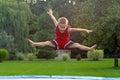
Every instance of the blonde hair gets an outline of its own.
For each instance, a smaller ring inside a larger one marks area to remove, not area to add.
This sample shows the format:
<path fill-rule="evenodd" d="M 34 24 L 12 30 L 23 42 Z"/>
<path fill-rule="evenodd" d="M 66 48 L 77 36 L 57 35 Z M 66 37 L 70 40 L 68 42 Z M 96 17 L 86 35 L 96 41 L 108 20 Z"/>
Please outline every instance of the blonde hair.
<path fill-rule="evenodd" d="M 60 17 L 58 20 L 58 24 L 68 24 L 68 19 L 64 17 Z"/>

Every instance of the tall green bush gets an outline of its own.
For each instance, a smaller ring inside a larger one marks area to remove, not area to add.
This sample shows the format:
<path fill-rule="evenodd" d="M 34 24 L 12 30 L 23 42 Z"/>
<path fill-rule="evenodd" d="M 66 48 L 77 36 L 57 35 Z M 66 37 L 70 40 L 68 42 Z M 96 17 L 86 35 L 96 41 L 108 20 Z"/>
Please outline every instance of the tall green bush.
<path fill-rule="evenodd" d="M 104 55 L 103 54 L 103 50 L 95 50 L 91 52 L 89 52 L 88 51 L 87 56 L 89 60 L 97 61 L 102 59 Z"/>
<path fill-rule="evenodd" d="M 0 49 L 0 62 L 1 62 L 9 57 L 9 54 L 7 50 L 5 49 Z"/>

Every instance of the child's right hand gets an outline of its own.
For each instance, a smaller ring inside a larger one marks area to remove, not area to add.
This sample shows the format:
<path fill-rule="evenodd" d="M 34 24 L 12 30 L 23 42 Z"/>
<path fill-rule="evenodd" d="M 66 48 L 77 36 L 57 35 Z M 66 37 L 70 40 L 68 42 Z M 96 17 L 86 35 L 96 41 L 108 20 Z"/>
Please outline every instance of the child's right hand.
<path fill-rule="evenodd" d="M 49 15 L 52 15 L 53 12 L 52 9 L 48 9 L 50 10 L 47 12 Z"/>

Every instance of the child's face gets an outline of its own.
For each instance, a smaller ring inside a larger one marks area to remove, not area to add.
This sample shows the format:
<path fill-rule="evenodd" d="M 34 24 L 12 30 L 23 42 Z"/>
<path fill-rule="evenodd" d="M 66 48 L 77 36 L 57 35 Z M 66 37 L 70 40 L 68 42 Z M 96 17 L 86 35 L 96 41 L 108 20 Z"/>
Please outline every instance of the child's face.
<path fill-rule="evenodd" d="M 68 24 L 59 24 L 59 29 L 63 31 L 66 29 L 67 25 Z"/>

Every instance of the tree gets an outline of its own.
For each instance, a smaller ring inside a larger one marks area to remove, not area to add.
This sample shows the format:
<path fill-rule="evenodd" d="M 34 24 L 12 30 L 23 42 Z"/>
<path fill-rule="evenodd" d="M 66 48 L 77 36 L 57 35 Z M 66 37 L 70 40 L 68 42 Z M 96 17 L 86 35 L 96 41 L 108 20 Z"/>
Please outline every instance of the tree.
<path fill-rule="evenodd" d="M 44 41 L 53 39 L 54 33 L 54 29 L 53 31 L 54 26 L 52 21 L 50 20 L 52 19 L 49 19 L 46 13 L 47 11 L 47 9 L 51 8 L 53 9 L 55 14 L 57 14 L 56 18 L 58 19 L 58 17 L 63 16 L 67 17 L 69 19 L 70 23 L 70 26 L 71 24 L 74 28 L 74 26 L 76 27 L 73 23 L 73 19 L 79 11 L 80 10 L 77 10 L 81 8 L 75 6 L 80 6 L 78 5 L 82 3 L 80 2 L 84 2 L 84 0 L 46 0 L 45 2 L 43 1 L 38 1 L 38 3 L 36 4 L 30 4 L 30 6 L 31 10 L 34 15 L 33 17 L 32 15 L 32 18 L 29 23 L 30 30 L 29 31 L 30 34 L 29 35 L 32 39 L 33 37 L 35 41 Z M 83 36 L 81 40 L 81 37 L 78 32 L 78 34 L 74 33 L 76 34 L 73 34 L 71 38 L 75 41 L 76 41 L 81 43 L 83 40 Z M 75 3 L 74 5 L 72 4 Z M 38 19 L 38 23 L 37 21 Z"/>
<path fill-rule="evenodd" d="M 10 52 L 15 52 L 14 41 L 14 37 L 12 35 L 8 35 L 5 31 L 0 31 L 0 48 L 2 48 L 6 49 Z"/>
<path fill-rule="evenodd" d="M 120 33 L 119 29 L 120 31 L 119 25 L 120 27 L 119 19 L 120 21 L 120 13 L 119 8 L 120 10 L 120 5 L 119 0 L 86 0 L 86 1 L 82 3 L 81 7 L 81 11 L 79 13 L 76 17 L 75 19 L 75 23 L 76 25 L 80 25 L 81 27 L 84 26 L 84 28 L 93 29 L 94 32 L 89 36 L 86 36 L 85 34 L 86 39 L 85 43 L 87 44 L 91 44 L 96 43 L 98 44 L 98 48 L 104 49 L 108 49 L 108 50 L 113 52 L 115 53 L 114 64 L 115 62 L 114 66 L 117 67 L 118 67 L 118 60 L 116 56 L 117 53 L 120 48 L 120 44 L 119 46 L 120 40 Z"/>
<path fill-rule="evenodd" d="M 14 38 L 15 47 L 17 51 L 23 52 L 27 52 L 28 47 L 27 44 L 26 38 L 28 37 L 29 27 L 28 23 L 30 20 L 30 18 L 32 14 L 30 10 L 28 5 L 24 2 L 17 2 L 17 0 L 0 0 L 0 6 L 1 4 L 0 9 L 1 7 L 0 12 L 0 24 L 1 30 L 5 30 L 8 35 L 12 35 Z"/>
<path fill-rule="evenodd" d="M 52 21 L 46 11 L 45 13 L 41 14 L 38 19 L 38 23 L 39 27 L 38 30 L 34 36 L 35 41 L 41 41 L 52 40 L 54 37 L 55 36 L 54 33 L 55 25 L 54 27 L 53 21 Z"/>
<path fill-rule="evenodd" d="M 37 15 L 38 16 L 44 13 L 47 7 L 48 1 L 44 2 L 46 1 L 42 1 L 38 0 L 36 4 L 32 5 L 34 4 L 30 4 L 30 8 L 33 14 Z"/>

